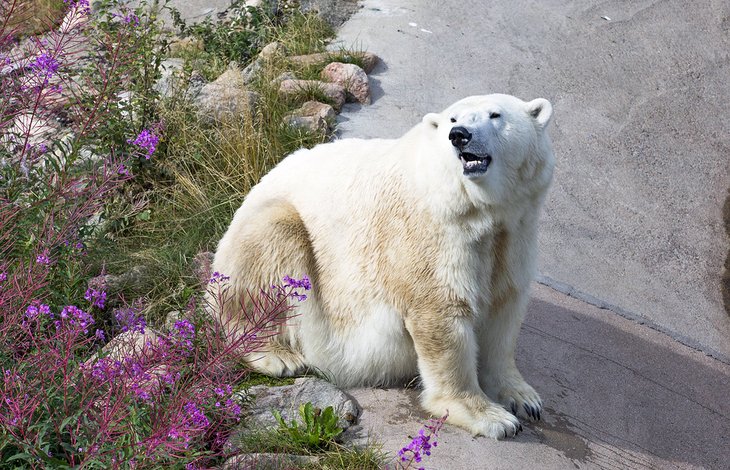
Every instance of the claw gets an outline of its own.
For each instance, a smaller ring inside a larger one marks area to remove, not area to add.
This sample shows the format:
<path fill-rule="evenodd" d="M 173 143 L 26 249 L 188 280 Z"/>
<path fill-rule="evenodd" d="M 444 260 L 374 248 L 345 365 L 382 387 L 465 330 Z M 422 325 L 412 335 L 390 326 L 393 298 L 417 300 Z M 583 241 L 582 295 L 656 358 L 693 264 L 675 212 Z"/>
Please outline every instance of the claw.
<path fill-rule="evenodd" d="M 517 414 L 517 406 L 515 402 L 513 400 L 510 404 L 512 414 L 515 415 Z"/>
<path fill-rule="evenodd" d="M 541 411 L 538 407 L 537 412 L 537 419 L 538 421 L 541 420 Z"/>
<path fill-rule="evenodd" d="M 523 427 L 520 423 L 519 425 L 518 432 L 519 432 L 523 431 Z"/>

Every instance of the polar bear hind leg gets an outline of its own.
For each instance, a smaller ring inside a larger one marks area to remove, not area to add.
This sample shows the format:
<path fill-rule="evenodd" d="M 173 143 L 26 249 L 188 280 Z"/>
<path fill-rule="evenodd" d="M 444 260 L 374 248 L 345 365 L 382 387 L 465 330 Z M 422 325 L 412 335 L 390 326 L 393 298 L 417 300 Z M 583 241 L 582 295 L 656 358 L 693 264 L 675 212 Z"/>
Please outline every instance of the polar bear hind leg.
<path fill-rule="evenodd" d="M 242 309 L 254 309 L 251 294 L 281 283 L 284 276 L 299 278 L 307 274 L 313 281 L 316 274 L 313 250 L 308 232 L 295 208 L 287 201 L 273 200 L 257 208 L 254 215 L 245 218 L 243 223 L 231 228 L 221 242 L 213 263 L 213 269 L 229 277 L 228 292 L 229 296 L 222 309 L 223 322 L 231 339 L 245 330 L 246 315 L 242 314 Z M 267 375 L 280 377 L 296 375 L 305 369 L 305 360 L 297 346 L 295 319 L 288 319 L 273 332 L 264 332 L 272 336 L 254 352 L 246 355 L 245 360 L 255 370 Z M 307 303 L 315 302 L 314 295 L 309 295 Z"/>

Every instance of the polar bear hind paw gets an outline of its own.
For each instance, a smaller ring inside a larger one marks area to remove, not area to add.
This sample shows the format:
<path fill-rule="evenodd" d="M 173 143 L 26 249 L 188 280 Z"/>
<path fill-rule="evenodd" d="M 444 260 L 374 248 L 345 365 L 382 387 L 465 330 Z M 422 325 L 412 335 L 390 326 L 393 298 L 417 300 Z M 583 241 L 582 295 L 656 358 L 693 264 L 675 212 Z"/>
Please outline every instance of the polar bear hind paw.
<path fill-rule="evenodd" d="M 246 360 L 251 367 L 258 372 L 274 377 L 291 377 L 302 374 L 306 368 L 304 362 L 304 358 L 296 352 L 280 349 L 275 352 L 271 351 L 250 355 Z"/>

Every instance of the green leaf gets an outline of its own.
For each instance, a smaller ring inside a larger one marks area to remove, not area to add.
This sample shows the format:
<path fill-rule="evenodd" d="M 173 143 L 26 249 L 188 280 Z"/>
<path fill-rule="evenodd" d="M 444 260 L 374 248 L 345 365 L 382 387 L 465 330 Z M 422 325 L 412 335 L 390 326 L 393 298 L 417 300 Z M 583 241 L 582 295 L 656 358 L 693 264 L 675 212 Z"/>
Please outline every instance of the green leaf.
<path fill-rule="evenodd" d="M 5 462 L 10 462 L 16 460 L 21 460 L 21 459 L 29 462 L 33 462 L 33 457 L 31 454 L 23 452 L 24 453 L 19 453 L 12 456 L 6 459 L 5 458 Z"/>

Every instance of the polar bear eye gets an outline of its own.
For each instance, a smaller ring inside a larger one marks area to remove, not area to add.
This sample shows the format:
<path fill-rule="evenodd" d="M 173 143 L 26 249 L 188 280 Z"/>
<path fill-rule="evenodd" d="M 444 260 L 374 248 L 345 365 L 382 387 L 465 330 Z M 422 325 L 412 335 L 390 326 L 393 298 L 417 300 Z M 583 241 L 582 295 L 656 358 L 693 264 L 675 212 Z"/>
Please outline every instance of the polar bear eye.
<path fill-rule="evenodd" d="M 450 122 L 453 123 L 457 122 L 456 121 L 456 119 L 452 117 L 451 119 L 450 117 Z"/>
<path fill-rule="evenodd" d="M 489 117 L 491 118 L 489 119 L 495 119 L 501 117 L 501 114 L 497 112 L 491 112 Z"/>

